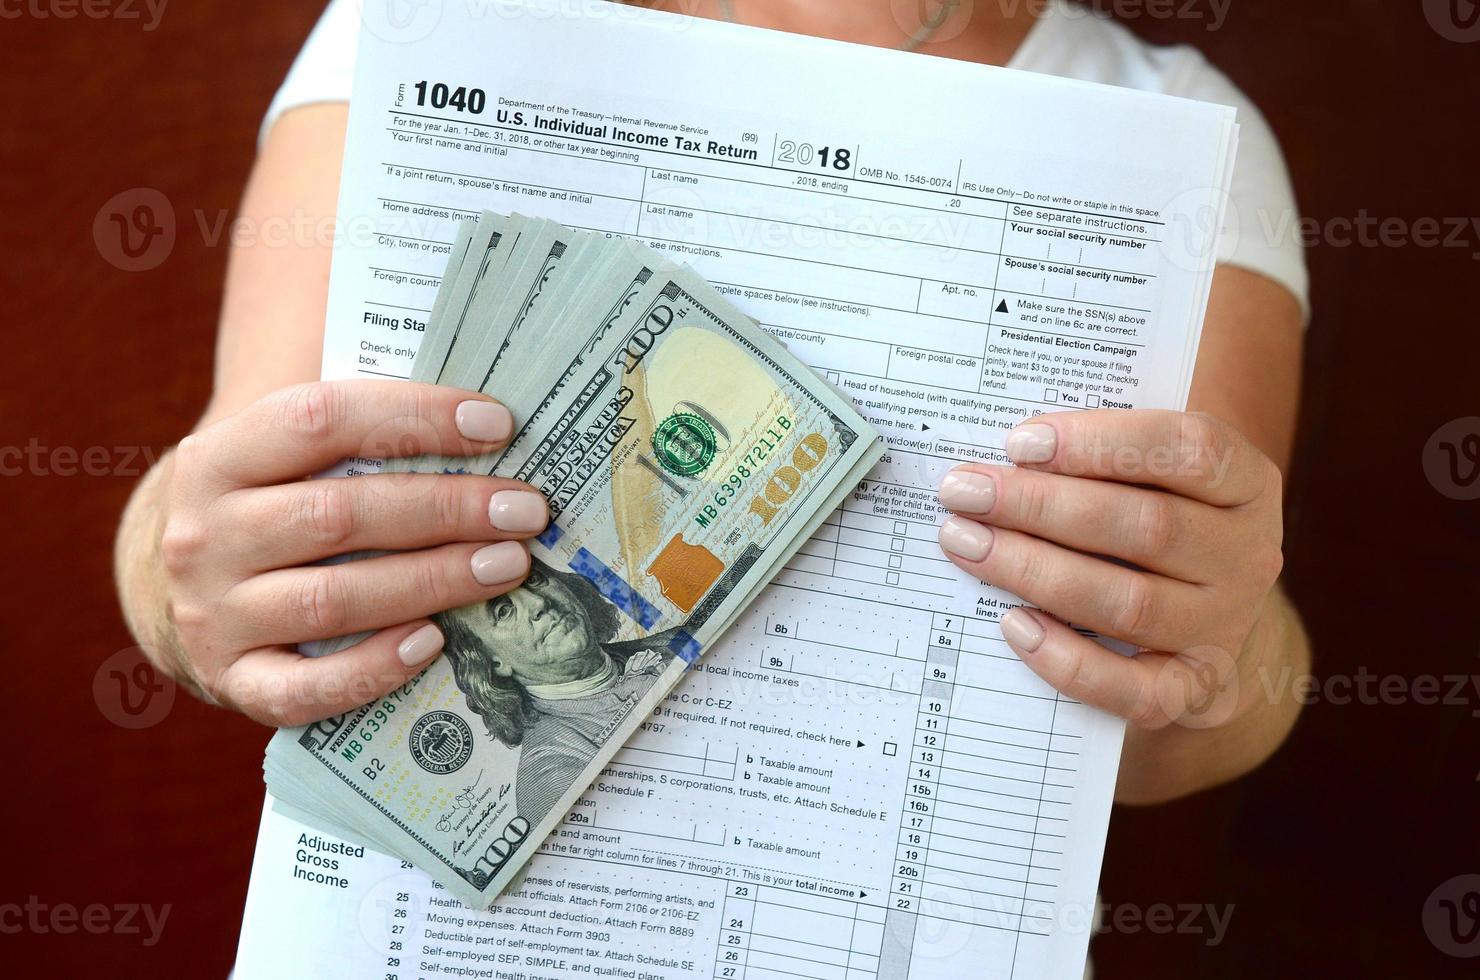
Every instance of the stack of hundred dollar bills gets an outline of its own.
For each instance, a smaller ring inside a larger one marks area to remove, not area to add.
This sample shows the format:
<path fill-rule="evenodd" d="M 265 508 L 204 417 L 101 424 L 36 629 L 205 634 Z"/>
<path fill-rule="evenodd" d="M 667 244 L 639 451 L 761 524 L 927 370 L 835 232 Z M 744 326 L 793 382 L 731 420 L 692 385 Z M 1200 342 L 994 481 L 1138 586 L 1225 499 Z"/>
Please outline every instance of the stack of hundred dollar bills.
<path fill-rule="evenodd" d="M 528 481 L 547 496 L 553 521 L 533 544 L 529 581 L 508 595 L 434 616 L 446 638 L 443 656 L 410 683 L 354 712 L 274 735 L 263 768 L 275 805 L 304 822 L 412 862 L 473 908 L 486 908 L 502 892 L 622 745 L 878 460 L 879 436 L 848 401 L 691 270 L 637 243 L 537 219 L 487 213 L 461 225 L 413 367 L 412 380 L 484 391 L 509 406 L 517 423 L 514 441 L 504 451 L 468 460 L 424 457 L 387 461 L 389 471 L 485 473 Z"/>

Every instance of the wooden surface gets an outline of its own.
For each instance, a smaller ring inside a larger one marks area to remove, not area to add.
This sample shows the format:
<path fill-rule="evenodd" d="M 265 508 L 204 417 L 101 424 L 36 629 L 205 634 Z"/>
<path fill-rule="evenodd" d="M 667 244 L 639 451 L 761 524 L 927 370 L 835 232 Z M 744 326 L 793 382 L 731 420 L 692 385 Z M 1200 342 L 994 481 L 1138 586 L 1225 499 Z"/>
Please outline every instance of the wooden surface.
<path fill-rule="evenodd" d="M 1279 0 L 1233 2 L 1220 29 L 1209 31 L 1208 6 L 1192 2 L 1197 19 L 1130 18 L 1132 28 L 1158 41 L 1197 43 L 1262 105 L 1288 151 L 1304 213 L 1337 233 L 1311 249 L 1314 294 L 1300 450 L 1290 498 L 1288 581 L 1308 617 L 1324 691 L 1279 757 L 1242 784 L 1170 806 L 1115 814 L 1102 889 L 1113 910 L 1196 905 L 1233 909 L 1226 938 L 1210 948 L 1206 931 L 1162 933 L 1126 920 L 1094 944 L 1100 977 L 1471 977 L 1477 961 L 1446 957 L 1425 937 L 1424 903 L 1446 879 L 1480 871 L 1480 693 L 1471 685 L 1459 704 L 1343 703 L 1345 683 L 1406 689 L 1420 675 L 1480 675 L 1480 503 L 1451 500 L 1424 476 L 1424 448 L 1440 425 L 1480 411 L 1480 348 L 1475 335 L 1480 287 L 1480 230 L 1469 227 L 1462 247 L 1340 246 L 1341 221 L 1478 216 L 1476 76 L 1480 46 L 1445 39 L 1416 2 L 1293 4 Z M 13 366 L 0 390 L 1 446 L 34 447 L 29 473 L 0 480 L 10 560 L 3 590 L 6 661 L 12 673 L 0 902 L 0 958 L 13 976 L 225 976 L 233 957 L 260 804 L 263 729 L 180 696 L 160 723 L 138 731 L 123 728 L 104 662 L 129 646 L 109 581 L 111 538 L 141 448 L 157 453 L 184 433 L 205 402 L 226 249 L 208 233 L 237 203 L 263 109 L 316 15 L 316 4 L 170 3 L 152 31 L 143 20 L 41 17 L 25 11 L 66 9 L 45 0 L 0 20 L 4 48 L 5 356 Z M 176 212 L 177 242 L 157 269 L 127 273 L 106 262 L 92 235 L 95 216 L 116 193 L 142 187 L 160 190 Z M 38 932 L 4 908 L 33 898 L 48 909 L 134 903 L 170 908 L 157 944 L 125 932 Z M 69 475 L 65 446 L 84 452 L 108 475 Z"/>

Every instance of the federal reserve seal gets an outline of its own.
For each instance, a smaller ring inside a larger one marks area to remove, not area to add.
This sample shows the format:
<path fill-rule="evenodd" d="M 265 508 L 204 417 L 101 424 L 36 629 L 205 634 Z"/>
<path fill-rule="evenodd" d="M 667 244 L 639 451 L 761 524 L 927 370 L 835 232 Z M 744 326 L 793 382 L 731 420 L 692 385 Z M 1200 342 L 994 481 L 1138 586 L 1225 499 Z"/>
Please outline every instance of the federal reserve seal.
<path fill-rule="evenodd" d="M 409 739 L 410 753 L 417 764 L 427 771 L 436 774 L 446 774 L 458 770 L 470 759 L 473 749 L 473 733 L 469 725 L 457 714 L 443 710 L 434 710 L 423 715 L 413 724 Z"/>
<path fill-rule="evenodd" d="M 690 476 L 700 473 L 709 466 L 717 452 L 717 442 L 714 430 L 708 422 L 698 415 L 690 413 L 675 413 L 663 421 L 657 428 L 652 438 L 652 445 L 658 461 L 664 469 L 677 475 Z"/>

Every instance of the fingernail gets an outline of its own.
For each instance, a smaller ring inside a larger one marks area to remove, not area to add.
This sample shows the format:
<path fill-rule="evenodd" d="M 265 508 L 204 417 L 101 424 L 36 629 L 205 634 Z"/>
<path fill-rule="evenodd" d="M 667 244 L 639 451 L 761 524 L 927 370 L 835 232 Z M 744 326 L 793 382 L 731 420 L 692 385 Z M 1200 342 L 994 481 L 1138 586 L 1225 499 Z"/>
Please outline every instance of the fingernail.
<path fill-rule="evenodd" d="M 513 429 L 512 415 L 506 407 L 495 402 L 468 400 L 460 403 L 455 410 L 455 424 L 460 433 L 469 440 L 493 443 L 503 442 L 511 436 Z"/>
<path fill-rule="evenodd" d="M 502 542 L 483 547 L 473 554 L 471 561 L 472 574 L 479 583 L 486 586 L 498 585 L 521 577 L 528 570 L 530 561 L 527 549 L 520 542 Z"/>
<path fill-rule="evenodd" d="M 939 534 L 939 541 L 942 548 L 948 552 L 969 561 L 983 561 L 991 549 L 993 535 L 991 530 L 977 523 L 953 515 L 941 527 Z"/>
<path fill-rule="evenodd" d="M 954 471 L 947 474 L 942 481 L 939 490 L 939 499 L 943 506 L 952 511 L 977 514 L 984 514 L 990 511 L 995 501 L 996 490 L 994 481 L 991 477 L 967 471 Z"/>
<path fill-rule="evenodd" d="M 415 666 L 428 660 L 440 651 L 444 644 L 444 637 L 438 626 L 429 623 L 410 634 L 397 646 L 397 654 L 406 666 Z"/>
<path fill-rule="evenodd" d="M 1000 627 L 1004 640 L 1014 649 L 1024 653 L 1032 653 L 1040 646 L 1045 637 L 1045 632 L 1033 616 L 1021 608 L 1014 608 L 1001 617 Z"/>
<path fill-rule="evenodd" d="M 1056 447 L 1056 432 L 1050 425 L 1039 423 L 1028 423 L 1016 427 L 1008 434 L 1005 447 L 1008 457 L 1015 463 L 1042 463 L 1053 459 Z"/>
<path fill-rule="evenodd" d="M 534 491 L 503 490 L 493 493 L 489 502 L 489 518 L 493 526 L 500 530 L 517 533 L 536 532 L 543 530 L 548 525 L 548 509 L 544 498 Z"/>

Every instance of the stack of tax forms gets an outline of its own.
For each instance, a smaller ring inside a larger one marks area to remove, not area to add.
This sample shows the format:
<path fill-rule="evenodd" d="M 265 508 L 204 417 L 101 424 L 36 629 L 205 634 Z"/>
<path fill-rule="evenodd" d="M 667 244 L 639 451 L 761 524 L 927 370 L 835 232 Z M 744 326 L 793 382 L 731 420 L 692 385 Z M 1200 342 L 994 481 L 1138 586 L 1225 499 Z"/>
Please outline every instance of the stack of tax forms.
<path fill-rule="evenodd" d="M 446 638 L 444 655 L 408 684 L 352 713 L 274 735 L 263 768 L 278 806 L 304 822 L 410 861 L 476 909 L 490 905 L 632 733 L 878 461 L 881 438 L 848 401 L 688 268 L 626 239 L 578 231 L 547 220 L 488 214 L 461 225 L 414 365 L 412 380 L 484 391 L 509 406 L 517 423 L 508 449 L 473 459 L 423 457 L 388 460 L 386 471 L 485 473 L 530 482 L 547 496 L 553 521 L 532 545 L 532 574 L 515 593 L 434 616 Z"/>

